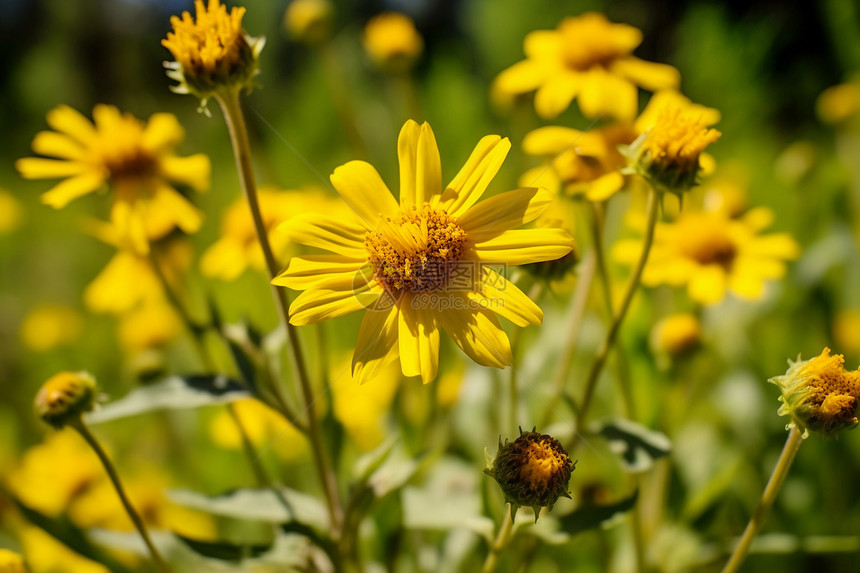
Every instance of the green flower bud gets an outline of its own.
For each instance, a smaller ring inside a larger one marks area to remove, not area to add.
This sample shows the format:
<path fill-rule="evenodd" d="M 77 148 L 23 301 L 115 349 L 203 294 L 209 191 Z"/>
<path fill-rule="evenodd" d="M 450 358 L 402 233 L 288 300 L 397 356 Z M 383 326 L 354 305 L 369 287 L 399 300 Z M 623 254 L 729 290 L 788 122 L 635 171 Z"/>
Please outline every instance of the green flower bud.
<path fill-rule="evenodd" d="M 63 427 L 77 419 L 84 413 L 92 410 L 96 400 L 96 383 L 94 378 L 86 372 L 62 372 L 53 376 L 43 384 L 36 396 L 34 404 L 37 412 L 44 421 L 58 429 Z"/>

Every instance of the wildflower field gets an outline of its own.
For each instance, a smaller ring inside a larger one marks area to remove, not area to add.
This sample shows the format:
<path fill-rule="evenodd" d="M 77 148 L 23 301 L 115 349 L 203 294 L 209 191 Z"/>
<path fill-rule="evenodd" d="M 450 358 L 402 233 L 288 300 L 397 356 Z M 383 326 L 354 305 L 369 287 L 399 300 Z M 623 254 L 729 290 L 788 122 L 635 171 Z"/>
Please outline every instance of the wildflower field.
<path fill-rule="evenodd" d="M 860 438 L 856 435 L 860 366 L 860 14 L 857 3 L 565 2 L 508 0 L 414 1 L 6 0 L 0 9 L 2 159 L 0 163 L 0 573 L 267 572 L 617 572 L 856 571 L 860 552 Z"/>

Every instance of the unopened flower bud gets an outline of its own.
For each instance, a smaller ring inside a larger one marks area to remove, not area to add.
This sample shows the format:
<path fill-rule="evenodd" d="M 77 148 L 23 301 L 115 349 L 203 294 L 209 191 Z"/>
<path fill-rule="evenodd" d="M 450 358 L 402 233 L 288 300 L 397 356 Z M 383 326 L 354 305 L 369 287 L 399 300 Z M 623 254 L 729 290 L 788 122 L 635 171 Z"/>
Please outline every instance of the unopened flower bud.
<path fill-rule="evenodd" d="M 63 427 L 78 418 L 84 413 L 92 410 L 96 400 L 96 383 L 94 378 L 86 372 L 60 372 L 52 377 L 43 384 L 36 396 L 34 404 L 37 412 L 44 421 L 58 429 Z"/>

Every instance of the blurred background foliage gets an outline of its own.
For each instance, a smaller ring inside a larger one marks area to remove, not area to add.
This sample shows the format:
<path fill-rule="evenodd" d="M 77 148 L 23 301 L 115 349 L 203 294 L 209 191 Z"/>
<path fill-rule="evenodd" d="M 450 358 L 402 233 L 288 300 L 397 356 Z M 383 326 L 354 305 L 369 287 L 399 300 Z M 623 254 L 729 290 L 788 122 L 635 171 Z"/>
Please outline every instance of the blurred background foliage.
<path fill-rule="evenodd" d="M 285 188 L 328 187 L 328 173 L 357 154 L 338 115 L 338 90 L 349 93 L 365 156 L 390 183 L 396 180 L 395 138 L 405 118 L 430 121 L 439 143 L 445 180 L 450 179 L 480 137 L 491 132 L 511 137 L 514 149 L 490 190 L 507 190 L 532 162 L 518 150 L 524 133 L 542 124 L 529 106 L 504 112 L 491 104 L 487 87 L 499 72 L 522 58 L 522 39 L 532 30 L 554 28 L 562 18 L 595 9 L 644 31 L 637 57 L 678 67 L 682 92 L 694 101 L 720 109 L 722 138 L 712 149 L 722 174 L 744 183 L 750 205 L 768 205 L 776 214 L 774 230 L 790 232 L 803 247 L 803 256 L 760 304 L 729 300 L 702 313 L 705 351 L 658 369 L 648 343 L 652 325 L 667 313 L 691 309 L 684 297 L 663 287 L 640 294 L 621 338 L 639 409 L 638 422 L 671 435 L 674 451 L 664 512 L 686 532 L 654 539 L 651 552 L 684 552 L 686 540 L 701 556 L 740 532 L 767 478 L 785 435 L 777 410 L 777 391 L 763 381 L 784 371 L 786 358 L 816 356 L 825 345 L 846 356 L 847 367 L 860 364 L 860 150 L 858 125 L 825 125 L 815 112 L 818 95 L 860 71 L 860 6 L 850 0 L 811 2 L 562 2 L 547 0 L 431 0 L 351 1 L 335 1 L 335 71 L 321 52 L 288 39 L 282 21 L 288 1 L 248 2 L 244 25 L 249 34 L 266 36 L 258 88 L 245 100 L 259 182 Z M 95 103 L 110 103 L 143 119 L 160 110 L 176 114 L 187 131 L 180 154 L 204 152 L 213 160 L 212 189 L 194 200 L 207 215 L 203 230 L 191 239 L 198 255 L 218 237 L 219 213 L 240 194 L 223 120 L 197 112 L 197 100 L 172 94 L 160 63 L 169 55 L 159 43 L 169 29 L 169 16 L 192 7 L 181 0 L 3 0 L 0 6 L 0 188 L 13 195 L 21 215 L 0 236 L 0 468 L 11 468 L 22 451 L 42 441 L 46 431 L 31 413 L 32 399 L 41 382 L 60 369 L 89 369 L 113 398 L 138 385 L 118 344 L 114 318 L 86 312 L 80 293 L 111 257 L 112 249 L 80 231 L 84 216 L 107 217 L 106 202 L 91 196 L 57 212 L 39 203 L 47 182 L 22 180 L 12 167 L 16 158 L 30 156 L 32 135 L 45 128 L 45 112 L 64 103 L 89 116 Z M 860 475 L 860 439 L 852 432 L 837 440 L 809 439 L 764 530 L 798 537 L 769 539 L 778 552 L 751 555 L 747 570 L 854 571 L 860 549 L 860 495 L 854 485 Z M 129 466 L 171 458 L 173 482 L 214 493 L 249 481 L 234 474 L 238 453 L 221 451 L 206 435 L 211 412 L 198 419 L 190 415 L 123 420 L 111 426 L 109 439 Z M 426 46 L 413 74 L 416 98 L 404 104 L 403 86 L 371 68 L 359 41 L 367 19 L 384 10 L 401 10 L 413 18 Z M 198 290 L 212 295 L 230 322 L 245 317 L 266 332 L 277 325 L 261 275 L 249 271 L 235 283 L 208 282 Z M 461 396 L 461 413 L 452 415 L 454 451 L 470 462 L 501 433 L 491 417 L 474 423 L 472 404 Z M 571 485 L 576 500 L 623 488 L 599 447 L 583 450 Z M 43 305 L 66 306 L 74 317 L 54 344 L 27 343 L 24 322 Z M 586 536 L 550 551 L 572 556 L 581 571 L 602 571 L 600 544 Z M 430 390 L 410 381 L 394 398 L 409 432 L 418 433 L 421 403 Z M 566 329 L 563 314 L 547 312 L 546 326 L 524 333 L 526 348 L 537 348 Z M 336 349 L 347 352 L 359 322 L 350 318 L 325 328 Z M 597 340 L 587 322 L 601 319 L 598 310 L 586 316 L 576 368 L 584 367 Z M 188 372 L 197 368 L 182 340 L 169 353 L 176 370 Z M 549 366 L 532 363 L 527 352 L 522 370 L 539 385 L 550 376 Z M 628 198 L 612 203 L 609 233 L 625 234 L 622 217 Z M 573 106 L 552 124 L 585 129 L 588 123 Z M 613 412 L 614 385 L 605 382 L 598 391 L 605 415 Z M 542 410 L 539 395 L 526 395 L 528 412 Z M 479 424 L 480 445 L 470 438 L 470 424 Z M 549 307 L 566 308 L 564 292 Z M 797 538 L 807 552 L 795 556 Z M 177 450 L 188 456 L 175 464 Z M 673 570 L 669 556 L 662 569 Z"/>

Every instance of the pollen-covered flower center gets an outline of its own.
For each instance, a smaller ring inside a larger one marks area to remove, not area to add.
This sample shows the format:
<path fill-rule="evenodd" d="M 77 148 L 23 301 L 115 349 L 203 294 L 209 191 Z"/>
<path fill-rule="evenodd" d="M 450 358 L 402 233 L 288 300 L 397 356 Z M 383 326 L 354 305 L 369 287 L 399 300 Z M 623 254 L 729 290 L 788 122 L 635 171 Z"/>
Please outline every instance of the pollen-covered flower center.
<path fill-rule="evenodd" d="M 464 247 L 467 239 L 466 234 L 445 211 L 435 209 L 426 203 L 419 207 L 413 206 L 405 209 L 395 217 L 381 217 L 375 229 L 366 233 L 365 242 L 369 260 L 373 267 L 375 278 L 388 289 L 394 291 L 422 292 L 443 289 L 462 258 Z"/>
<path fill-rule="evenodd" d="M 719 131 L 707 128 L 701 118 L 688 113 L 684 114 L 680 108 L 668 107 L 661 112 L 656 123 L 648 135 L 643 145 L 644 151 L 648 153 L 652 164 L 663 172 L 673 169 L 685 172 L 696 171 L 699 166 L 699 158 L 703 150 L 711 143 L 717 140 L 721 135 Z"/>
<path fill-rule="evenodd" d="M 570 463 L 569 457 L 561 450 L 548 441 L 543 440 L 535 442 L 530 442 L 525 453 L 525 460 L 520 469 L 520 479 L 533 491 L 542 492 L 547 490 L 554 478 L 562 472 Z"/>

